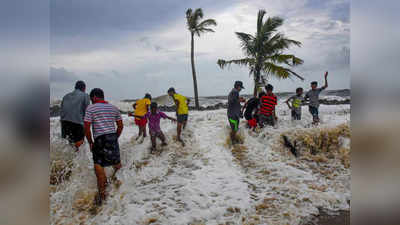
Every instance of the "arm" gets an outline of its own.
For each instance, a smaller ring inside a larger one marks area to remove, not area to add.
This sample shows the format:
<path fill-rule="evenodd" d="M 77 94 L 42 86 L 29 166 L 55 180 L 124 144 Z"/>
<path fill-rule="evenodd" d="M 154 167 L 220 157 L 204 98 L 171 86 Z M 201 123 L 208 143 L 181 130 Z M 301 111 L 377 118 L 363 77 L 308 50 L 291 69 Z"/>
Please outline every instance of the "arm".
<path fill-rule="evenodd" d="M 128 116 L 139 118 L 142 119 L 140 118 L 144 118 L 144 116 L 140 116 L 134 115 L 131 111 L 130 113 L 129 111 Z"/>
<path fill-rule="evenodd" d="M 289 101 L 293 98 L 290 98 L 288 99 L 284 102 L 288 105 L 289 109 L 292 109 L 292 107 L 289 103 Z"/>
<path fill-rule="evenodd" d="M 187 102 L 187 105 L 189 105 L 190 101 L 190 99 L 188 98 L 186 98 Z"/>
<path fill-rule="evenodd" d="M 176 107 L 176 111 L 178 114 L 179 105 L 179 101 L 178 101 L 174 99 Z"/>
<path fill-rule="evenodd" d="M 136 108 L 136 104 L 135 102 L 132 106 L 135 110 Z"/>
<path fill-rule="evenodd" d="M 122 120 L 118 120 L 117 122 L 116 120 L 117 126 L 117 134 L 118 138 L 119 138 L 122 132 L 123 128 L 123 121 Z"/>
<path fill-rule="evenodd" d="M 326 71 L 324 76 L 325 80 L 325 84 L 322 88 L 322 89 L 326 89 L 328 86 L 327 75 L 328 77 L 328 71 Z"/>
<path fill-rule="evenodd" d="M 169 117 L 167 116 L 166 118 L 172 121 L 176 122 L 177 120 L 175 118 Z"/>
<path fill-rule="evenodd" d="M 93 143 L 93 141 L 90 127 L 91 123 L 89 122 L 84 122 L 84 129 L 85 135 L 90 147 L 91 152 L 92 151 Z"/>
<path fill-rule="evenodd" d="M 242 108 L 241 110 L 242 114 L 243 112 L 247 106 L 248 105 L 248 101 L 247 101 Z"/>

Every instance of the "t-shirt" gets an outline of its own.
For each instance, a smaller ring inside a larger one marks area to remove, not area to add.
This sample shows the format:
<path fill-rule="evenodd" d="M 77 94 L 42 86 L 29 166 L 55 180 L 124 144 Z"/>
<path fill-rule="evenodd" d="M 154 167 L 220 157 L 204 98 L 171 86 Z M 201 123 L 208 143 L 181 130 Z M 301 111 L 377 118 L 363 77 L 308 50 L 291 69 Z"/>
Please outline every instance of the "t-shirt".
<path fill-rule="evenodd" d="M 151 103 L 150 99 L 146 98 L 142 98 L 144 99 L 141 99 L 137 101 L 136 100 L 136 105 L 135 114 L 133 115 L 140 116 L 144 116 L 148 111 L 148 107 Z"/>
<path fill-rule="evenodd" d="M 180 115 L 184 114 L 188 114 L 188 110 L 187 99 L 185 96 L 178 94 L 175 93 L 173 96 L 174 100 L 178 101 L 179 103 L 179 108 L 177 110 L 177 114 Z"/>
<path fill-rule="evenodd" d="M 265 95 L 261 97 L 260 102 L 260 113 L 267 116 L 271 115 L 274 110 L 275 110 L 275 106 L 277 105 L 277 97 L 273 94 L 269 95 Z"/>
<path fill-rule="evenodd" d="M 241 107 L 239 99 L 239 92 L 237 89 L 233 88 L 229 94 L 228 97 L 228 103 L 227 114 L 229 118 L 238 119 L 240 116 Z"/>
<path fill-rule="evenodd" d="M 258 107 L 259 103 L 260 102 L 258 98 L 254 97 L 249 100 L 248 101 L 247 106 L 245 111 L 245 115 L 251 115 L 255 108 L 256 109 Z"/>
<path fill-rule="evenodd" d="M 158 111 L 154 114 L 153 114 L 150 112 L 148 112 L 145 116 L 145 117 L 149 122 L 148 126 L 150 131 L 153 132 L 159 132 L 161 131 L 160 124 L 160 119 L 163 118 L 163 119 L 167 118 L 167 115 L 165 113 Z"/>
<path fill-rule="evenodd" d="M 326 89 L 322 87 L 320 88 L 316 88 L 318 89 L 308 91 L 305 96 L 307 98 L 309 98 L 309 105 L 313 107 L 319 107 L 319 96 L 322 90 Z"/>
<path fill-rule="evenodd" d="M 302 96 L 301 96 L 296 95 L 292 96 L 287 100 L 292 101 L 293 110 L 295 110 L 297 112 L 301 112 L 301 107 L 303 103 L 304 99 L 304 97 Z"/>
<path fill-rule="evenodd" d="M 83 120 L 85 115 L 85 111 L 90 102 L 88 94 L 77 89 L 70 93 L 69 93 L 63 97 L 61 104 L 61 108 L 60 119 L 64 121 L 68 121 L 74 123 L 83 125 Z"/>
<path fill-rule="evenodd" d="M 87 107 L 85 116 L 84 121 L 86 122 L 90 122 L 92 125 L 93 134 L 94 138 L 98 137 L 102 135 L 107 134 L 116 133 L 116 129 L 115 125 L 116 121 L 122 120 L 120 112 L 116 107 L 108 103 L 95 103 Z"/>

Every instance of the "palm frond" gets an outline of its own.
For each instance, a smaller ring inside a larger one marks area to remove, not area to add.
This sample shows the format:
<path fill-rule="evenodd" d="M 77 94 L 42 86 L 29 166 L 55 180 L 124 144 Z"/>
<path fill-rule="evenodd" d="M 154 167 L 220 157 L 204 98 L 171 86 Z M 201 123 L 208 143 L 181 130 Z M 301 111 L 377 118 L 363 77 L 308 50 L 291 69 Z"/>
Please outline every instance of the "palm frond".
<path fill-rule="evenodd" d="M 202 18 L 203 18 L 203 13 L 201 8 L 197 8 L 193 14 L 194 19 L 197 21 Z"/>
<path fill-rule="evenodd" d="M 264 58 L 267 60 L 269 60 L 274 63 L 278 63 L 285 64 L 290 66 L 294 66 L 298 65 L 303 64 L 304 61 L 302 59 L 298 58 L 297 57 L 293 55 L 281 54 L 277 54 Z"/>
<path fill-rule="evenodd" d="M 263 65 L 262 71 L 268 76 L 273 76 L 279 79 L 284 79 L 292 77 L 290 76 L 295 76 L 302 80 L 304 80 L 304 78 L 299 75 L 288 68 L 276 65 L 276 64 L 268 62 L 265 62 Z"/>
<path fill-rule="evenodd" d="M 263 36 L 270 37 L 273 32 L 277 31 L 277 28 L 281 26 L 283 23 L 283 19 L 279 17 L 269 17 L 263 25 L 261 30 L 261 34 L 262 32 Z"/>
<path fill-rule="evenodd" d="M 250 56 L 254 56 L 255 55 L 255 51 L 254 42 L 255 38 L 251 35 L 246 33 L 239 32 L 235 32 L 237 36 L 241 42 L 241 45 L 242 49 L 245 53 L 246 54 Z"/>
<path fill-rule="evenodd" d="M 205 28 L 209 26 L 216 26 L 217 24 L 217 22 L 213 19 L 207 19 L 203 21 L 196 26 L 199 28 Z"/>
<path fill-rule="evenodd" d="M 223 69 L 227 66 L 231 66 L 229 65 L 234 64 L 241 66 L 253 66 L 255 64 L 255 60 L 252 58 L 242 58 L 244 59 L 232 60 L 228 60 L 228 61 L 220 59 L 217 62 L 218 66 L 222 69 Z"/>
<path fill-rule="evenodd" d="M 261 31 L 263 23 L 263 18 L 266 13 L 266 11 L 264 10 L 259 10 L 257 18 L 257 34 L 260 30 Z"/>

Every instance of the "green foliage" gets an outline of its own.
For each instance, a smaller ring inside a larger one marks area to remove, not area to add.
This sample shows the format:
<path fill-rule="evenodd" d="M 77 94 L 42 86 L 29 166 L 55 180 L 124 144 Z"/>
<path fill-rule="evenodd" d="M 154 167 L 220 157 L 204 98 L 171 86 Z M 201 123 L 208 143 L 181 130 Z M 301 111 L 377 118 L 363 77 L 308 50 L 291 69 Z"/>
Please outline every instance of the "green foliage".
<path fill-rule="evenodd" d="M 284 51 L 288 49 L 292 46 L 296 46 L 301 47 L 301 42 L 289 39 L 277 30 L 283 23 L 283 19 L 279 17 L 269 17 L 264 22 L 263 18 L 266 13 L 263 9 L 258 12 L 257 25 L 257 31 L 253 37 L 253 35 L 241 32 L 234 32 L 241 43 L 241 48 L 243 52 L 247 57 L 242 59 L 228 60 L 219 59 L 217 62 L 218 66 L 222 69 L 229 65 L 234 64 L 241 66 L 245 66 L 249 68 L 249 74 L 254 77 L 256 87 L 263 80 L 262 75 L 266 78 L 272 76 L 283 79 L 290 78 L 294 76 L 302 80 L 305 79 L 290 69 L 292 67 L 303 64 L 303 60 L 291 54 L 284 54 Z"/>
<path fill-rule="evenodd" d="M 215 20 L 213 19 L 208 19 L 201 21 L 200 21 L 203 17 L 203 13 L 201 8 L 199 8 L 194 11 L 190 8 L 186 11 L 187 26 L 190 32 L 199 36 L 203 33 L 210 32 L 214 32 L 214 30 L 208 27 L 212 26 L 216 26 L 217 24 Z"/>

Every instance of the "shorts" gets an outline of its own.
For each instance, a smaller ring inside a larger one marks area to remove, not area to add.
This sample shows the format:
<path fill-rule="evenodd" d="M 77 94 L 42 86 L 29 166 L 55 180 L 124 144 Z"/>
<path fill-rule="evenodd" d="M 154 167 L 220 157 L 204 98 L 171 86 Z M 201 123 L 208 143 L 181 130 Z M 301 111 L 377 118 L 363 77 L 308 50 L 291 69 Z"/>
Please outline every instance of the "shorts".
<path fill-rule="evenodd" d="M 249 113 L 245 112 L 244 117 L 245 119 L 249 121 L 249 120 L 253 119 L 253 117 L 251 113 Z"/>
<path fill-rule="evenodd" d="M 180 123 L 186 122 L 188 119 L 188 114 L 177 114 L 177 122 Z"/>
<path fill-rule="evenodd" d="M 274 126 L 275 124 L 275 119 L 273 115 L 272 114 L 270 115 L 260 114 L 259 117 L 259 121 L 261 125 L 267 125 Z"/>
<path fill-rule="evenodd" d="M 319 111 L 318 107 L 309 106 L 309 111 L 313 117 L 314 121 L 316 119 L 319 119 Z"/>
<path fill-rule="evenodd" d="M 257 126 L 257 122 L 256 118 L 252 118 L 254 119 L 248 120 L 248 124 L 250 128 L 255 128 Z"/>
<path fill-rule="evenodd" d="M 239 127 L 239 125 L 240 119 L 238 118 L 228 118 L 229 123 L 232 130 L 233 131 L 238 131 Z"/>
<path fill-rule="evenodd" d="M 120 163 L 120 152 L 118 140 L 118 137 L 116 133 L 111 133 L 113 134 L 107 134 L 96 137 L 94 143 L 92 151 L 94 164 L 98 164 L 102 166 L 102 167 L 106 167 L 116 165 Z"/>
<path fill-rule="evenodd" d="M 292 110 L 291 113 L 292 119 L 295 120 L 301 120 L 301 111 Z"/>
<path fill-rule="evenodd" d="M 135 118 L 135 124 L 140 127 L 146 126 L 147 122 L 147 119 L 145 118 Z"/>
<path fill-rule="evenodd" d="M 66 138 L 71 143 L 75 143 L 83 140 L 84 138 L 84 129 L 83 125 L 74 123 L 69 121 L 63 121 L 62 119 L 61 124 L 61 132 L 62 138 Z"/>

